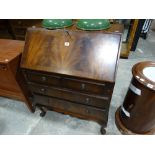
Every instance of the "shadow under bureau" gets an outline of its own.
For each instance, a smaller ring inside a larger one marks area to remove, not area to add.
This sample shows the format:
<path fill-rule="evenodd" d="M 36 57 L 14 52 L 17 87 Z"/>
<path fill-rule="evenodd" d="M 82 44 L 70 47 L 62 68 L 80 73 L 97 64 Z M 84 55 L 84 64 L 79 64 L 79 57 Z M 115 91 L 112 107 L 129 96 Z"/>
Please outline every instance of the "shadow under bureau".
<path fill-rule="evenodd" d="M 38 106 L 42 111 L 40 115 L 43 116 L 46 114 L 46 110 L 52 110 L 85 119 L 96 121 L 102 125 L 101 131 L 104 135 L 107 124 L 109 108 L 114 86 L 119 55 L 121 39 L 121 34 L 111 33 L 88 32 L 84 31 L 58 30 L 49 30 L 41 28 L 30 28 L 27 32 L 24 51 L 22 55 L 21 66 L 22 72 L 25 78 L 28 89 L 30 92 L 34 109 Z"/>

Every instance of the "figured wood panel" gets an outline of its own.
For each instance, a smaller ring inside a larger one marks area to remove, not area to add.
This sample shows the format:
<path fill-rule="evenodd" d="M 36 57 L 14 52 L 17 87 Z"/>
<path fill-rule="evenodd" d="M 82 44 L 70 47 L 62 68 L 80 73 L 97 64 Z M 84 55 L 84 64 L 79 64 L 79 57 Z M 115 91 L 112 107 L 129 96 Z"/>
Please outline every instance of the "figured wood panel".
<path fill-rule="evenodd" d="M 42 84 L 50 87 L 51 86 L 68 89 L 75 91 L 79 91 L 85 93 L 99 95 L 99 96 L 108 95 L 108 96 L 112 94 L 114 85 L 113 83 L 105 82 L 100 83 L 92 82 L 88 82 L 88 80 L 84 80 L 73 78 L 68 78 L 60 76 L 57 76 L 49 74 L 45 75 L 47 74 L 38 73 L 30 71 L 26 71 L 25 74 L 28 80 L 34 83 Z"/>
<path fill-rule="evenodd" d="M 29 83 L 29 89 L 34 93 L 48 96 L 55 97 L 57 98 L 66 100 L 78 103 L 82 103 L 83 104 L 92 106 L 101 108 L 104 109 L 102 108 L 107 108 L 109 107 L 110 97 L 106 96 L 102 97 L 99 97 L 91 95 L 81 93 L 69 90 L 52 87 L 49 87 L 41 85 L 31 83 L 30 85 Z"/>
<path fill-rule="evenodd" d="M 83 117 L 87 119 L 94 120 L 95 120 L 101 123 L 102 124 L 107 123 L 108 115 L 107 111 L 105 109 L 101 109 L 89 106 L 84 105 L 82 104 L 78 104 L 74 102 L 64 101 L 66 100 L 61 100 L 56 98 L 38 95 L 35 94 L 34 96 L 36 103 L 36 104 L 40 104 L 48 107 L 55 111 L 61 112 L 66 114 L 70 114 L 77 117 Z"/>
<path fill-rule="evenodd" d="M 54 30 L 50 30 L 38 28 L 34 29 L 30 28 L 27 33 L 25 46 L 24 51 L 22 58 L 21 67 L 28 69 L 31 69 L 40 71 L 44 71 L 62 74 L 84 78 L 114 82 L 115 80 L 115 76 L 117 64 L 117 61 L 119 57 L 119 53 L 121 38 L 121 34 L 104 33 L 80 31 L 74 31 Z"/>

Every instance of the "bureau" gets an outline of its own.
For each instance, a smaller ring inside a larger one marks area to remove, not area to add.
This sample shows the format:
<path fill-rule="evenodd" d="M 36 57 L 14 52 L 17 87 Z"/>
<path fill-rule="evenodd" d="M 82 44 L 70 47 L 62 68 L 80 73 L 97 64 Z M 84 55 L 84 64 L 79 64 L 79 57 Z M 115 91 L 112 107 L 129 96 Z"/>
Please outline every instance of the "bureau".
<path fill-rule="evenodd" d="M 32 100 L 33 100 L 32 104 L 34 108 L 39 107 L 41 110 L 40 116 L 44 116 L 47 110 L 52 110 L 84 119 L 93 120 L 101 124 L 101 133 L 105 134 L 105 129 L 107 125 L 109 108 L 114 86 L 119 56 L 121 38 L 121 34 L 117 33 L 106 33 L 66 30 L 49 30 L 41 28 L 29 28 L 26 37 L 25 45 L 20 66 L 26 82 L 28 89 L 31 93 Z"/>

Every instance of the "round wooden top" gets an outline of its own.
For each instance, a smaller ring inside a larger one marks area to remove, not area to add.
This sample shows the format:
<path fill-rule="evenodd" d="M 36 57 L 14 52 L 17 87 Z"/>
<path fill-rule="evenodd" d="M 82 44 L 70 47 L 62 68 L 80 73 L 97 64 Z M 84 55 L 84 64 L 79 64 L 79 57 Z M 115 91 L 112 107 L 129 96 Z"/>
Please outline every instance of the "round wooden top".
<path fill-rule="evenodd" d="M 133 75 L 139 82 L 147 87 L 152 90 L 155 90 L 155 62 L 147 61 L 143 62 L 141 62 L 134 65 L 132 69 L 132 73 Z"/>

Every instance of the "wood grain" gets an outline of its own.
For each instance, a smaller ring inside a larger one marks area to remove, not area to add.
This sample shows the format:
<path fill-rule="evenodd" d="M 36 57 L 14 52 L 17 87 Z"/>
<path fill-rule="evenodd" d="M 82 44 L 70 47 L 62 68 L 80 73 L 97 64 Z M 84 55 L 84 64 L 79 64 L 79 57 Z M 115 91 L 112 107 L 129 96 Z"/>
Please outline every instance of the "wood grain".
<path fill-rule="evenodd" d="M 6 63 L 6 64 L 13 59 L 21 54 L 22 50 L 23 52 L 24 43 L 23 41 L 19 41 L 6 39 L 0 39 L 0 63 L 4 63 L 2 64 Z"/>
<path fill-rule="evenodd" d="M 101 131 L 105 134 L 105 128 L 107 124 L 109 108 L 114 86 L 120 51 L 121 41 L 121 33 L 117 32 L 111 33 L 107 33 L 104 31 L 96 32 L 71 30 L 51 30 L 35 28 L 36 29 L 28 29 L 24 51 L 22 56 L 21 67 L 25 77 L 30 94 L 32 94 L 34 100 L 33 104 L 35 108 L 38 106 L 41 110 L 41 116 L 45 115 L 47 110 L 52 110 L 66 114 L 69 114 L 73 116 L 90 120 L 94 120 L 98 122 L 102 125 Z"/>
<path fill-rule="evenodd" d="M 131 81 L 132 85 L 136 87 L 136 89 L 140 90 L 141 91 L 141 95 L 137 95 L 134 91 L 129 88 L 124 100 L 123 105 L 124 109 L 130 114 L 130 117 L 127 117 L 124 113 L 122 109 L 120 107 L 119 110 L 117 112 L 116 122 L 120 130 L 126 130 L 127 129 L 133 133 L 138 134 L 149 134 L 153 132 L 154 131 L 155 133 L 155 81 L 154 83 L 147 79 L 143 73 L 143 69 L 146 67 L 155 67 L 155 63 L 153 62 L 141 62 L 135 65 L 134 66 L 132 70 L 133 76 L 133 77 Z M 151 88 L 148 87 L 148 84 L 152 84 L 153 87 Z M 118 114 L 119 112 L 119 116 Z"/>
<path fill-rule="evenodd" d="M 117 64 L 117 59 L 119 56 L 120 43 L 121 39 L 121 35 L 119 34 L 96 33 L 92 33 L 77 31 L 72 31 L 66 32 L 62 30 L 57 30 L 51 31 L 44 29 L 29 29 L 27 34 L 25 47 L 21 63 L 21 67 L 29 69 L 40 70 L 62 74 L 66 74 L 71 76 L 88 78 L 91 79 L 103 80 L 113 82 L 115 81 L 115 77 Z M 65 46 L 65 42 L 69 43 L 69 46 Z"/>
<path fill-rule="evenodd" d="M 19 72 L 19 66 L 21 58 L 22 50 L 23 52 L 24 42 L 22 41 L 17 41 L 4 39 L 0 39 L 0 95 L 2 96 L 20 100 L 24 101 L 30 111 L 34 111 L 32 109 L 32 103 L 31 105 L 28 99 L 27 94 L 25 94 L 21 87 L 22 87 L 19 82 L 24 80 Z M 25 89 L 26 91 L 26 88 Z"/>

